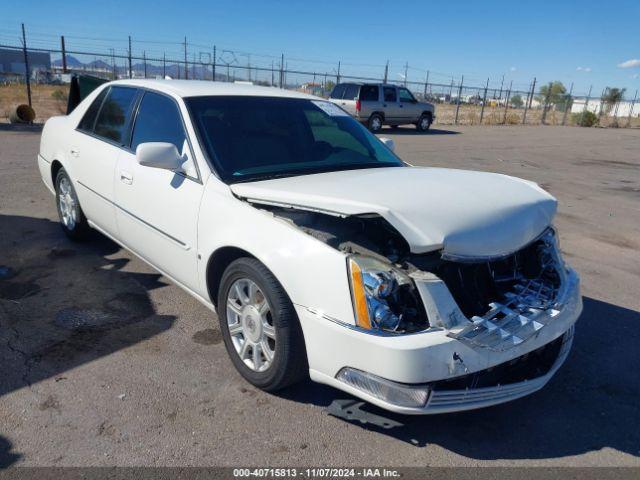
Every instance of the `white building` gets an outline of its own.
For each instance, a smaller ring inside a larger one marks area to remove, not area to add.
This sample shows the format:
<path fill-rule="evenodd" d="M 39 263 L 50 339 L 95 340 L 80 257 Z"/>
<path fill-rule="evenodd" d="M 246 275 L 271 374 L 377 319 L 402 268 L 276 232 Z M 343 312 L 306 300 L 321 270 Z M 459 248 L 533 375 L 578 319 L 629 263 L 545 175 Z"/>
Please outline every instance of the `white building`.
<path fill-rule="evenodd" d="M 640 101 L 636 101 L 635 104 L 631 101 L 625 101 L 618 102 L 618 104 L 611 107 L 607 115 L 613 117 L 613 116 L 622 117 L 629 117 L 630 115 L 634 117 L 640 117 Z M 594 114 L 599 115 L 604 105 L 603 104 L 600 99 L 590 99 L 586 107 L 587 111 L 593 112 Z M 578 99 L 575 99 L 572 104 L 571 113 L 581 113 L 585 110 L 586 100 L 587 99 L 582 98 Z"/>

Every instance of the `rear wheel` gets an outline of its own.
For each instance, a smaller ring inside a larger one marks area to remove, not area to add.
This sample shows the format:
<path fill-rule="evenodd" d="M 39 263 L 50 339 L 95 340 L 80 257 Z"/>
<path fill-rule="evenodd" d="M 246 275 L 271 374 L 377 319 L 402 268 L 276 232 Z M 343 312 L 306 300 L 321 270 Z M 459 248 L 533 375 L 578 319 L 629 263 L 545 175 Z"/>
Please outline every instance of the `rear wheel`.
<path fill-rule="evenodd" d="M 423 113 L 416 124 L 416 127 L 418 131 L 425 132 L 429 129 L 432 123 L 432 118 L 431 114 L 427 113 L 424 114 Z"/>
<path fill-rule="evenodd" d="M 300 380 L 307 375 L 308 369 L 303 335 L 293 306 L 282 286 L 269 270 L 260 261 L 250 258 L 240 258 L 229 265 L 223 275 L 218 295 L 218 316 L 226 348 L 235 367 L 244 378 L 255 386 L 267 391 L 279 390 Z"/>
<path fill-rule="evenodd" d="M 61 226 L 65 234 L 71 239 L 76 241 L 85 239 L 89 236 L 91 231 L 86 218 L 82 210 L 73 185 L 69 177 L 64 168 L 60 168 L 56 176 L 55 186 L 56 194 L 56 203 Z"/>
<path fill-rule="evenodd" d="M 380 131 L 383 125 L 383 119 L 381 115 L 376 113 L 375 113 L 370 116 L 370 117 L 368 121 L 368 128 L 371 132 L 376 133 Z"/>

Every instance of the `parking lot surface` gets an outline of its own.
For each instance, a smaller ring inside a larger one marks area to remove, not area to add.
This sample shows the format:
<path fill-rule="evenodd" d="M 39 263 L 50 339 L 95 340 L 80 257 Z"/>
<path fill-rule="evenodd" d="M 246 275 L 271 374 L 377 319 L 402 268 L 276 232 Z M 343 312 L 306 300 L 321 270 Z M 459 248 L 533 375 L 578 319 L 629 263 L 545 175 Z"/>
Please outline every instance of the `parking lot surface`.
<path fill-rule="evenodd" d="M 273 396 L 244 383 L 227 358 L 215 315 L 132 255 L 102 236 L 87 244 L 70 243 L 59 229 L 53 198 L 41 182 L 35 161 L 39 140 L 39 132 L 0 131 L 0 464 L 78 466 L 82 465 L 369 466 L 579 465 L 584 466 L 640 465 L 640 134 L 640 130 L 518 127 L 462 127 L 416 135 L 414 128 L 382 131 L 395 140 L 400 157 L 414 164 L 499 172 L 536 181 L 559 199 L 558 228 L 565 257 L 582 276 L 585 312 L 578 322 L 573 352 L 555 378 L 542 391 L 512 403 L 473 412 L 426 417 L 405 417 L 374 411 L 403 424 L 387 430 L 326 415 L 325 409 L 333 400 L 349 398 L 337 390 L 307 382 Z"/>

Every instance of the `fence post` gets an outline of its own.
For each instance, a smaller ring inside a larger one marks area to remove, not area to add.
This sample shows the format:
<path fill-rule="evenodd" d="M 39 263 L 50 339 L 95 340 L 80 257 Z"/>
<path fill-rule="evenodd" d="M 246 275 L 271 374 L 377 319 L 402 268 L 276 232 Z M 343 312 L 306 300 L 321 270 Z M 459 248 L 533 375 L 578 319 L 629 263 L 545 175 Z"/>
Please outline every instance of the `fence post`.
<path fill-rule="evenodd" d="M 185 35 L 184 40 L 184 65 L 185 63 L 184 69 L 185 75 L 185 79 L 188 79 L 188 67 L 187 48 L 187 39 Z"/>
<path fill-rule="evenodd" d="M 430 73 L 428 69 L 426 76 L 424 90 L 423 96 L 426 101 L 427 94 L 427 90 L 429 81 L 429 75 Z"/>
<path fill-rule="evenodd" d="M 28 103 L 29 107 L 32 107 L 31 82 L 30 84 L 30 71 L 28 55 L 25 28 L 24 23 L 22 23 L 22 33 L 23 49 L 25 65 L 25 78 L 27 91 Z"/>
<path fill-rule="evenodd" d="M 553 84 L 553 82 L 549 82 L 547 90 L 547 94 L 545 96 L 545 102 L 543 110 L 543 112 L 541 120 L 541 124 L 545 125 L 547 112 L 548 108 L 549 98 L 550 100 L 551 91 Z"/>
<path fill-rule="evenodd" d="M 212 71 L 212 81 L 216 81 L 215 80 L 216 73 L 217 49 L 215 44 L 213 47 L 213 52 Z"/>
<path fill-rule="evenodd" d="M 503 118 L 503 124 L 506 124 L 506 120 L 509 102 L 512 88 L 512 84 L 513 82 L 511 79 L 505 103 L 505 108 Z"/>
<path fill-rule="evenodd" d="M 572 81 L 570 88 L 568 96 L 565 102 L 565 107 L 563 116 L 562 125 L 565 126 L 566 124 L 567 113 L 568 113 L 570 102 L 572 105 L 572 93 L 574 85 Z"/>
<path fill-rule="evenodd" d="M 408 69 L 408 62 L 405 63 L 404 78 L 404 86 L 407 87 L 407 83 Z"/>
<path fill-rule="evenodd" d="M 117 79 L 117 71 L 115 57 L 114 50 L 115 49 L 111 48 L 112 68 L 112 79 L 115 80 Z"/>
<path fill-rule="evenodd" d="M 631 120 L 633 112 L 634 107 L 636 102 L 637 96 L 638 91 L 636 90 L 634 94 L 634 96 L 629 112 L 627 124 L 627 127 L 630 127 Z"/>
<path fill-rule="evenodd" d="M 504 73 L 502 76 L 500 88 L 500 92 L 498 98 L 500 100 L 502 96 L 503 87 L 504 81 Z"/>
<path fill-rule="evenodd" d="M 146 51 L 143 51 L 143 63 L 144 77 L 146 80 L 147 76 L 147 68 L 146 55 Z"/>
<path fill-rule="evenodd" d="M 528 110 L 529 109 L 531 108 L 531 104 L 533 99 L 533 97 L 535 90 L 536 78 L 534 77 L 532 84 L 532 86 L 530 92 L 528 92 L 527 98 L 525 104 L 525 109 L 524 111 L 522 125 L 526 124 L 526 118 Z"/>
<path fill-rule="evenodd" d="M 582 124 L 584 120 L 584 116 L 587 111 L 588 111 L 588 107 L 592 90 L 592 84 L 589 89 L 588 95 L 587 95 L 584 108 L 582 113 L 581 115 L 580 124 L 582 127 Z"/>
<path fill-rule="evenodd" d="M 166 54 L 167 53 L 163 52 L 163 79 L 167 78 L 166 77 Z"/>
<path fill-rule="evenodd" d="M 383 83 L 385 83 L 386 85 L 388 78 L 388 71 L 389 63 L 388 59 L 385 66 L 384 75 L 384 79 Z"/>
<path fill-rule="evenodd" d="M 485 87 L 484 91 L 484 95 L 481 108 L 481 111 L 479 124 L 481 125 L 483 120 L 485 106 L 486 104 L 487 95 L 489 82 L 489 78 L 487 78 L 486 86 Z"/>
<path fill-rule="evenodd" d="M 65 43 L 65 39 L 64 35 L 62 36 L 61 37 L 61 46 L 62 60 L 63 72 L 64 74 L 68 73 L 67 67 L 66 50 Z"/>
<path fill-rule="evenodd" d="M 460 105 L 461 96 L 463 85 L 464 80 L 464 76 L 461 77 L 461 82 L 460 82 L 457 100 L 457 104 L 456 108 L 455 119 L 454 124 L 457 125 L 458 123 L 458 117 Z"/>
<path fill-rule="evenodd" d="M 128 63 L 129 77 L 131 80 L 132 76 L 132 47 L 131 36 L 128 36 L 128 46 L 129 44 L 128 53 Z"/>
<path fill-rule="evenodd" d="M 337 78 L 336 84 L 339 84 L 340 82 L 340 77 L 341 63 L 339 60 L 338 65 L 337 73 L 336 80 Z"/>
<path fill-rule="evenodd" d="M 281 57 L 280 67 L 279 80 L 279 88 L 283 88 L 284 68 L 284 54 L 282 54 Z"/>

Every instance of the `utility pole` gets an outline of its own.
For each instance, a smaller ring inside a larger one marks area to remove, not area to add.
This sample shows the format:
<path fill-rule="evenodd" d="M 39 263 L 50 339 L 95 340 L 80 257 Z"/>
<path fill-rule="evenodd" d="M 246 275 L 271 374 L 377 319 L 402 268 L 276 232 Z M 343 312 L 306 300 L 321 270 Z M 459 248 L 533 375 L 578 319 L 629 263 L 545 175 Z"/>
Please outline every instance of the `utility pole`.
<path fill-rule="evenodd" d="M 188 79 L 188 67 L 187 48 L 187 39 L 185 35 L 184 40 L 184 56 L 185 70 L 184 68 L 185 74 L 185 79 Z"/>
<path fill-rule="evenodd" d="M 217 49 L 215 45 L 214 45 L 213 49 L 213 53 L 212 72 L 212 81 L 215 81 L 216 71 L 217 51 Z"/>
<path fill-rule="evenodd" d="M 388 74 L 389 62 L 387 59 L 384 72 L 384 79 L 383 83 L 385 83 L 386 85 L 388 78 Z"/>
<path fill-rule="evenodd" d="M 529 109 L 531 108 L 534 92 L 535 92 L 536 78 L 534 77 L 531 88 L 531 91 L 529 92 L 525 103 L 525 107 L 523 117 L 522 124 L 526 124 L 526 118 L 528 110 Z"/>
<path fill-rule="evenodd" d="M 129 36 L 128 39 L 128 46 L 129 44 L 128 53 L 128 62 L 129 76 L 130 80 L 132 78 L 132 47 L 131 36 Z"/>
<path fill-rule="evenodd" d="M 404 85 L 406 88 L 407 84 L 408 66 L 408 62 L 405 63 L 404 76 Z"/>
<path fill-rule="evenodd" d="M 426 100 L 427 94 L 427 89 L 429 81 L 429 73 L 430 75 L 429 69 L 426 74 L 426 76 L 424 90 L 423 96 Z"/>
<path fill-rule="evenodd" d="M 489 82 L 489 78 L 487 78 L 486 86 L 485 86 L 483 99 L 481 108 L 480 121 L 479 123 L 482 124 L 484 113 L 486 103 L 488 88 Z"/>
<path fill-rule="evenodd" d="M 62 59 L 63 73 L 68 73 L 67 66 L 66 50 L 65 43 L 65 37 L 61 35 L 61 43 Z"/>
<path fill-rule="evenodd" d="M 32 100 L 30 78 L 30 71 L 28 55 L 27 48 L 25 28 L 24 23 L 22 23 L 22 33 L 23 49 L 25 65 L 25 78 L 27 90 L 28 101 L 29 107 L 32 107 Z"/>
<path fill-rule="evenodd" d="M 568 96 L 565 101 L 563 117 L 562 124 L 564 127 L 566 124 L 566 120 L 569 108 L 572 98 L 572 93 L 574 85 L 572 81 L 570 88 Z"/>
<path fill-rule="evenodd" d="M 458 117 L 460 105 L 462 91 L 464 79 L 464 76 L 461 76 L 461 81 L 459 85 L 458 98 L 457 96 L 456 108 L 455 119 L 454 124 L 457 125 L 458 123 Z"/>

